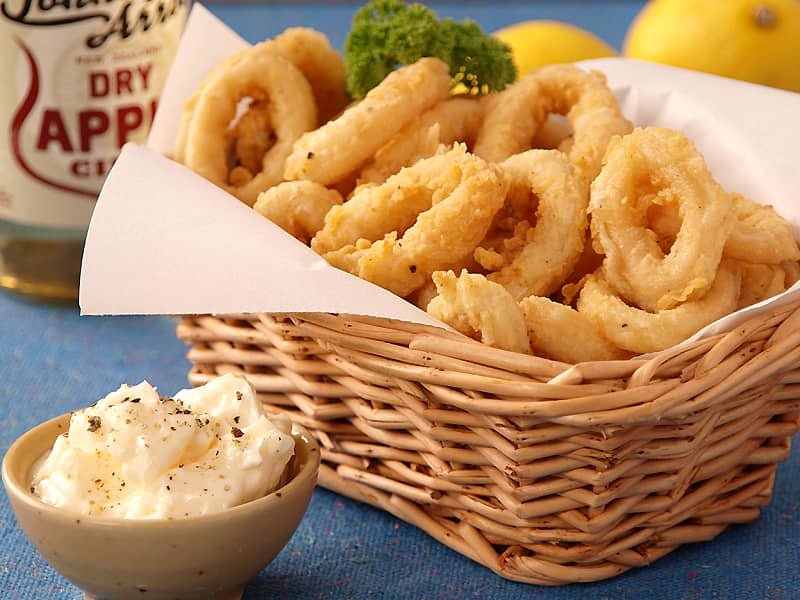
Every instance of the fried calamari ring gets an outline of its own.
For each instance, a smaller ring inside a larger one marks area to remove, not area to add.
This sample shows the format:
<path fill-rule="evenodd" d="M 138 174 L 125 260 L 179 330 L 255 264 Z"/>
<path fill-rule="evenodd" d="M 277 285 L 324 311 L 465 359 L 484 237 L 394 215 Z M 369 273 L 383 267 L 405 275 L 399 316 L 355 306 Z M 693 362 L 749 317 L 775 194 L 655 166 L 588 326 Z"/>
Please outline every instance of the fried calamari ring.
<path fill-rule="evenodd" d="M 356 189 L 350 199 L 344 204 L 331 210 L 326 217 L 324 227 L 311 242 L 311 248 L 321 255 L 354 243 L 360 239 L 377 240 L 392 231 L 403 233 L 414 224 L 420 214 L 450 195 L 466 180 L 481 172 L 488 165 L 485 161 L 467 152 L 463 144 L 455 144 L 450 150 L 418 162 L 415 166 L 405 168 L 382 184 L 365 184 Z"/>
<path fill-rule="evenodd" d="M 575 175 L 572 165 L 562 153 L 552 150 L 531 150 L 507 159 L 499 165 L 511 178 L 509 195 L 519 194 L 527 198 L 532 191 L 538 199 L 536 214 L 536 225 L 532 228 L 519 228 L 521 233 L 496 252 L 502 259 L 503 267 L 489 275 L 489 279 L 504 286 L 517 301 L 531 295 L 546 296 L 559 289 L 573 269 L 583 251 L 587 227 L 587 210 L 588 198 L 585 188 Z M 496 256 L 488 260 L 484 253 L 476 252 L 476 258 L 487 270 L 497 265 Z"/>
<path fill-rule="evenodd" d="M 502 205 L 508 184 L 501 170 L 466 152 L 465 145 L 456 145 L 450 152 L 425 159 L 391 177 L 382 185 L 365 187 L 344 204 L 328 211 L 323 228 L 312 241 L 311 247 L 326 258 L 332 265 L 379 285 L 401 296 L 406 296 L 424 285 L 433 272 L 446 269 L 467 259 L 486 234 L 494 215 Z"/>
<path fill-rule="evenodd" d="M 691 142 L 679 132 L 656 127 L 637 130 L 611 144 L 602 171 L 592 184 L 590 201 L 591 229 L 595 250 L 605 255 L 604 268 L 608 283 L 628 301 L 652 313 L 703 295 L 714 280 L 725 243 L 734 223 L 730 197 L 713 178 L 702 157 Z M 666 256 L 647 227 L 647 209 L 651 202 L 679 202 L 682 225 L 670 250 Z"/>
<path fill-rule="evenodd" d="M 199 96 L 209 81 L 242 59 L 263 53 L 278 52 L 295 65 L 303 74 L 310 84 L 314 97 L 320 124 L 325 122 L 343 110 L 347 103 L 344 78 L 345 70 L 343 58 L 331 45 L 326 35 L 313 29 L 296 27 L 288 29 L 274 39 L 266 40 L 249 48 L 239 51 L 223 61 L 209 73 L 195 92 L 184 104 L 184 112 L 178 137 L 174 158 L 179 162 L 183 162 L 187 130 Z"/>
<path fill-rule="evenodd" d="M 787 274 L 783 267 L 778 265 L 739 263 L 739 267 L 742 277 L 738 309 L 746 307 L 781 293 L 787 289 Z"/>
<path fill-rule="evenodd" d="M 296 143 L 287 161 L 284 175 L 287 180 L 305 179 L 319 182 L 326 185 L 335 183 L 357 169 L 401 129 L 427 109 L 448 97 L 450 80 L 448 65 L 437 58 L 424 58 L 390 74 L 359 103 L 350 107 L 338 118 L 302 136 Z"/>
<path fill-rule="evenodd" d="M 428 313 L 464 334 L 477 339 L 490 346 L 514 352 L 530 354 L 530 345 L 522 315 L 517 304 L 508 292 L 501 286 L 488 280 L 482 275 L 470 274 L 464 269 L 458 278 L 453 271 L 436 271 L 432 276 L 439 295 L 433 298 L 427 306 Z"/>
<path fill-rule="evenodd" d="M 182 115 L 173 155 L 174 160 L 185 164 L 186 145 L 188 140 L 189 130 L 194 115 L 194 111 L 201 95 L 210 81 L 218 76 L 230 67 L 248 56 L 253 54 L 262 49 L 261 44 L 240 51 L 228 57 L 211 70 L 192 95 L 184 102 Z"/>
<path fill-rule="evenodd" d="M 205 89 L 209 81 L 217 77 L 228 68 L 248 55 L 253 49 L 249 48 L 238 52 L 224 60 L 208 73 L 206 77 L 191 96 L 184 102 L 182 115 L 173 155 L 175 161 L 185 164 L 186 145 L 188 140 L 189 131 L 191 123 L 194 117 L 194 112 L 200 96 Z"/>
<path fill-rule="evenodd" d="M 243 59 L 249 59 L 255 56 L 277 52 L 286 58 L 302 72 L 311 87 L 317 109 L 318 122 L 323 123 L 343 110 L 347 103 L 344 79 L 344 63 L 340 54 L 333 49 L 325 35 L 312 29 L 302 28 L 290 28 L 275 38 L 268 40 L 236 53 L 223 61 L 212 70 L 194 93 L 184 104 L 184 108 L 173 157 L 178 162 L 185 163 L 186 145 L 188 139 L 189 127 L 194 116 L 194 110 L 201 94 L 210 81 Z"/>
<path fill-rule="evenodd" d="M 800 257 L 800 250 L 794 238 L 792 226 L 769 205 L 760 205 L 738 194 L 732 194 L 735 223 L 725 245 L 722 256 L 746 262 L 766 264 L 779 264 L 785 261 L 797 261 Z M 672 242 L 681 226 L 681 218 L 674 202 L 662 205 L 653 205 L 649 213 L 650 227 L 657 235 L 659 240 L 663 240 L 668 244 Z"/>
<path fill-rule="evenodd" d="M 434 155 L 441 144 L 449 147 L 455 142 L 473 142 L 481 123 L 483 109 L 481 100 L 467 98 L 453 98 L 441 102 L 404 127 L 385 145 L 377 151 L 373 159 L 360 173 L 359 183 L 381 183 L 404 167 L 414 165 L 418 160 Z"/>
<path fill-rule="evenodd" d="M 527 329 L 530 342 L 535 354 L 567 363 L 577 363 L 589 361 L 614 360 L 629 358 L 630 354 L 616 347 L 601 334 L 587 317 L 570 307 L 550 300 L 544 297 L 530 296 L 519 303 Z"/>
<path fill-rule="evenodd" d="M 316 111 L 309 84 L 300 71 L 284 57 L 274 52 L 260 52 L 243 57 L 208 81 L 197 101 L 189 127 L 186 142 L 184 161 L 187 167 L 252 206 L 259 193 L 281 181 L 285 161 L 295 141 L 305 132 L 313 128 L 316 122 Z M 248 96 L 259 102 L 269 100 L 271 122 L 275 125 L 276 142 L 263 156 L 261 170 L 249 181 L 238 187 L 228 185 L 229 173 L 225 143 L 227 129 L 235 116 L 239 102 Z"/>
<path fill-rule="evenodd" d="M 776 264 L 786 261 L 797 261 L 800 257 L 800 251 L 795 240 L 791 224 L 782 217 L 769 205 L 760 205 L 738 194 L 732 194 L 736 219 L 735 225 L 726 243 L 724 254 L 728 257 L 750 262 Z"/>
<path fill-rule="evenodd" d="M 323 124 L 340 113 L 348 103 L 345 86 L 345 69 L 343 57 L 332 48 L 326 35 L 311 28 L 294 27 L 287 29 L 272 40 L 278 51 L 297 67 L 307 79 L 311 87 L 317 108 L 318 123 Z"/>
<path fill-rule="evenodd" d="M 332 207 L 342 203 L 342 197 L 337 191 L 328 189 L 317 183 L 305 181 L 280 183 L 260 194 L 253 208 L 261 214 L 301 241 L 307 244 L 314 235 L 322 228 L 326 214 Z"/>
<path fill-rule="evenodd" d="M 588 277 L 581 291 L 578 303 L 578 311 L 586 316 L 604 337 L 619 347 L 637 353 L 643 353 L 659 351 L 677 344 L 712 322 L 736 310 L 739 298 L 741 275 L 733 261 L 722 261 L 712 286 L 701 299 L 686 302 L 674 308 L 652 313 L 627 305 L 601 276 L 593 275 Z"/>
<path fill-rule="evenodd" d="M 489 103 L 475 146 L 475 153 L 489 161 L 498 163 L 513 155 L 529 149 L 537 131 L 544 126 L 551 112 L 565 115 L 573 133 L 567 155 L 587 187 L 600 171 L 602 160 L 609 142 L 616 135 L 623 135 L 631 131 L 632 125 L 621 113 L 615 97 L 608 87 L 604 74 L 595 71 L 586 72 L 572 65 L 555 65 L 542 68 L 530 74 L 500 93 Z"/>

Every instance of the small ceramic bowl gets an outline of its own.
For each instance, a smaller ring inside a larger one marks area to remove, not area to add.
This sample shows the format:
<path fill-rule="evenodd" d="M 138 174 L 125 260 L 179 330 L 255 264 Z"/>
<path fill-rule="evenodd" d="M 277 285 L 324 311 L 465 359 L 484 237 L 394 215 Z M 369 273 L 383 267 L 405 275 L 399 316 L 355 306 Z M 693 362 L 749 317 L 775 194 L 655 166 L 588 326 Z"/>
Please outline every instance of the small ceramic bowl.
<path fill-rule="evenodd" d="M 41 502 L 30 490 L 31 467 L 53 444 L 57 436 L 69 428 L 69 415 L 63 415 L 38 426 L 21 436 L 9 449 L 2 463 L 2 478 L 20 526 L 37 549 L 51 565 L 84 591 L 86 598 L 117 600 L 240 599 L 245 584 L 275 558 L 294 533 L 308 505 L 318 474 L 320 455 L 317 443 L 307 431 L 295 425 L 292 432 L 296 443 L 295 455 L 288 467 L 288 481 L 276 491 L 258 499 L 215 514 L 181 519 L 137 520 L 86 516 L 56 508 Z"/>

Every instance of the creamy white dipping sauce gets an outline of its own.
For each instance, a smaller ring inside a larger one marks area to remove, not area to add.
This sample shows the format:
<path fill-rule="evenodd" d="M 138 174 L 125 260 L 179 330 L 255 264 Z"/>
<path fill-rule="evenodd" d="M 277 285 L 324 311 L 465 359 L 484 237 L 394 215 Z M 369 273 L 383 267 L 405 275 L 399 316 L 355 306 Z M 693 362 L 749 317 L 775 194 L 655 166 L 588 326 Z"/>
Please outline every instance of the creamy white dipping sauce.
<path fill-rule="evenodd" d="M 249 382 L 236 375 L 223 375 L 200 387 L 181 391 L 172 398 L 160 398 L 155 388 L 146 382 L 133 386 L 124 385 L 89 408 L 73 413 L 68 433 L 59 435 L 50 453 L 35 466 L 31 490 L 45 503 L 81 514 L 140 519 L 188 517 L 212 513 L 250 501 L 271 492 L 279 485 L 282 474 L 294 451 L 290 421 L 284 416 L 266 416 Z"/>

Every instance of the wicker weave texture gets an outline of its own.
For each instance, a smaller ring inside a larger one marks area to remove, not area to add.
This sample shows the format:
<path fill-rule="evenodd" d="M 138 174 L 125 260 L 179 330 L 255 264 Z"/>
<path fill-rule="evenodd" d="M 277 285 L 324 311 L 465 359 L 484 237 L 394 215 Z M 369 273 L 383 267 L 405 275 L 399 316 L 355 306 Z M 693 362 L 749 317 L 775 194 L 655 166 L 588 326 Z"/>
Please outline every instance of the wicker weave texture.
<path fill-rule="evenodd" d="M 570 365 L 498 350 L 442 330 L 383 319 L 322 314 L 201 316 L 182 319 L 177 334 L 190 345 L 191 383 L 198 385 L 225 372 L 245 372 L 269 410 L 285 412 L 316 434 L 324 451 L 319 483 L 342 494 L 375 505 L 421 528 L 438 540 L 510 580 L 549 585 L 601 580 L 652 562 L 684 543 L 710 540 L 731 524 L 753 521 L 770 499 L 777 464 L 788 457 L 791 438 L 800 426 L 800 305 L 793 305 L 756 317 L 733 331 L 648 359 Z"/>

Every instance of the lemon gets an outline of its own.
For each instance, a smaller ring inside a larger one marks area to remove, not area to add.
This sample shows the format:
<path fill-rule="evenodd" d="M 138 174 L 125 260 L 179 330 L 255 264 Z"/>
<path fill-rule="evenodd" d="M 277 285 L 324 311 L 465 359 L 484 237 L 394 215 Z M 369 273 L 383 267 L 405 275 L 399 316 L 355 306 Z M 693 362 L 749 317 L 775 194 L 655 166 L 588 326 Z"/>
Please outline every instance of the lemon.
<path fill-rule="evenodd" d="M 631 25 L 624 44 L 624 54 L 629 57 L 649 60 L 800 92 L 800 0 L 652 0 L 643 9 Z"/>
<path fill-rule="evenodd" d="M 555 21 L 541 21 L 522 22 L 502 29 L 492 34 L 511 47 L 514 61 L 520 77 L 544 65 L 571 62 L 592 58 L 615 56 L 616 52 L 612 47 L 590 32 L 569 24 Z"/>

